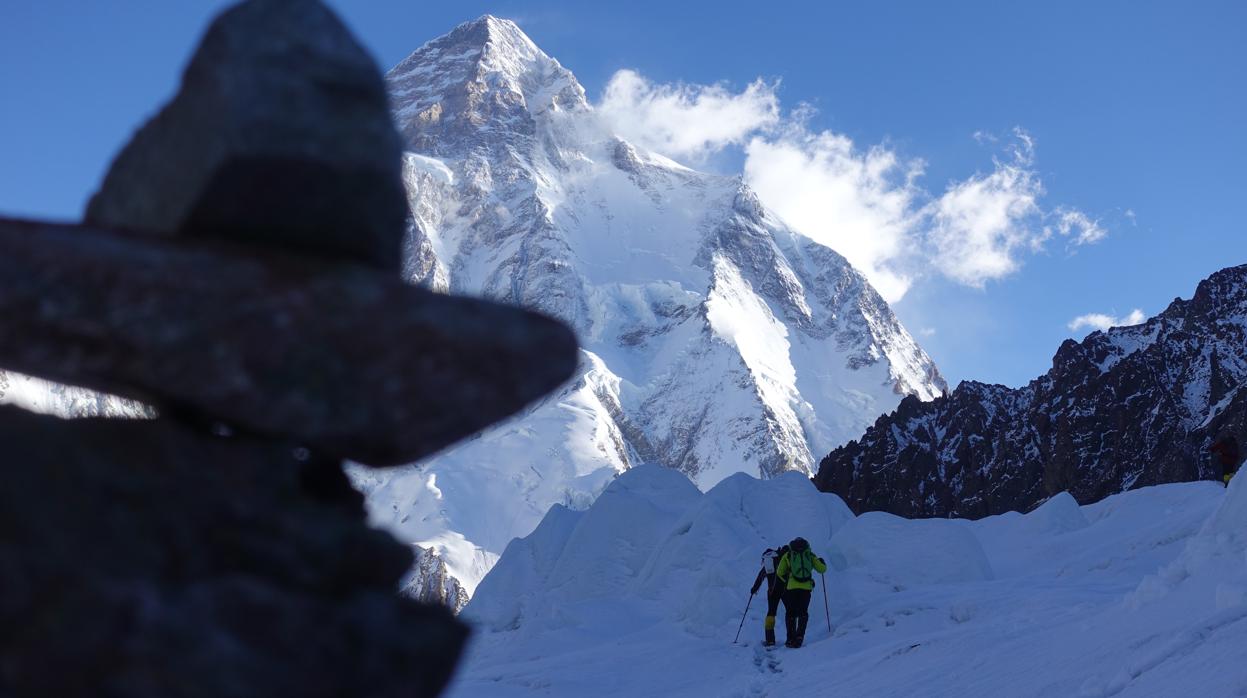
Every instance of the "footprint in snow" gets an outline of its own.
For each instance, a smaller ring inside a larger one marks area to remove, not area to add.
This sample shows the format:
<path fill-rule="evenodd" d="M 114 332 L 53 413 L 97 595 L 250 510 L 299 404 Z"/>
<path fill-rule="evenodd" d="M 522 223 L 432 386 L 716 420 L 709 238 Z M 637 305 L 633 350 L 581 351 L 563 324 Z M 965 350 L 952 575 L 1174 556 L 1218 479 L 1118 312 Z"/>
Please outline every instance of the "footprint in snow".
<path fill-rule="evenodd" d="M 760 672 L 767 673 L 782 673 L 780 657 L 774 652 L 759 644 L 755 646 L 753 662 L 755 666 Z"/>

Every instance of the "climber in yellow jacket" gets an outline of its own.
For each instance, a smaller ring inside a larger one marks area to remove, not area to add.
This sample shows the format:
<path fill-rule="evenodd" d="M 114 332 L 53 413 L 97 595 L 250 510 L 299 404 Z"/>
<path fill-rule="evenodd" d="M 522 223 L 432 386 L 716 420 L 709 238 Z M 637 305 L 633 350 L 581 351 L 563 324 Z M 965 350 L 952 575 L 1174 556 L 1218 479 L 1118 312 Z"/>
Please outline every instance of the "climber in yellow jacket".
<path fill-rule="evenodd" d="M 791 648 L 798 648 L 802 646 L 808 621 L 808 609 L 814 584 L 813 572 L 825 573 L 827 568 L 824 560 L 813 552 L 805 539 L 798 537 L 789 544 L 789 551 L 782 556 L 776 570 L 777 578 L 784 584 L 785 592 L 783 597 L 787 638 L 785 645 Z"/>

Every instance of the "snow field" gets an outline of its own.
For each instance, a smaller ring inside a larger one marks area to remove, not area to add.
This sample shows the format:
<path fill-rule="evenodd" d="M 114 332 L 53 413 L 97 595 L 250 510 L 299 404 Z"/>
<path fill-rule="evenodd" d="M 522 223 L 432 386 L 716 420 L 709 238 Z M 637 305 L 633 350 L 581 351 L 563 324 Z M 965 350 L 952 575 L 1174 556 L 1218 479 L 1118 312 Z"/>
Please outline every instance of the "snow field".
<path fill-rule="evenodd" d="M 1069 495 L 1060 494 L 1026 515 L 1012 513 L 980 520 L 907 520 L 877 512 L 854 517 L 836 496 L 819 492 L 797 473 L 763 481 L 738 473 L 703 494 L 679 474 L 646 465 L 621 474 L 585 513 L 555 507 L 528 538 L 514 540 L 462 615 L 478 628 L 450 696 L 663 695 L 716 696 L 816 695 L 925 696 L 1247 696 L 1247 668 L 1241 662 L 1247 627 L 1247 484 L 1235 480 L 1227 492 L 1214 482 L 1185 483 L 1139 489 L 1080 508 Z M 821 585 L 814 591 L 806 648 L 764 650 L 760 645 L 765 602 L 761 593 L 752 600 L 739 645 L 731 645 L 763 550 L 802 535 L 831 567 L 826 577 L 832 632 L 828 632 Z"/>
<path fill-rule="evenodd" d="M 355 466 L 349 470 L 356 487 L 365 493 L 370 521 L 391 531 L 401 541 L 435 550 L 470 595 L 517 531 L 532 531 L 553 503 L 584 510 L 626 465 L 601 396 L 616 386 L 595 356 L 585 353 L 582 378 L 530 409 L 523 420 L 511 420 L 448 448 L 423 468 L 372 469 Z"/>

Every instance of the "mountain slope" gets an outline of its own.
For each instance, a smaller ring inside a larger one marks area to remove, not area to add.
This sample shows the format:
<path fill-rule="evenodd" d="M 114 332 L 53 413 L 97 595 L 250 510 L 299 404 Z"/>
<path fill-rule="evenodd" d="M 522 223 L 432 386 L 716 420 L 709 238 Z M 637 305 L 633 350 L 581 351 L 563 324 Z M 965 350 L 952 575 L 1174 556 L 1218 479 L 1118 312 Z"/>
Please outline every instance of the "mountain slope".
<path fill-rule="evenodd" d="M 947 389 L 937 370 L 862 275 L 836 253 L 791 230 L 765 209 L 741 179 L 700 173 L 615 137 L 595 111 L 572 74 L 538 48 L 511 22 L 485 16 L 423 46 L 387 74 L 395 115 L 408 148 L 404 169 L 411 211 L 405 272 L 412 281 L 442 291 L 487 297 L 543 311 L 574 326 L 584 350 L 580 378 L 526 415 L 408 470 L 359 475 L 376 520 L 413 543 L 435 549 L 469 591 L 512 537 L 528 533 L 553 503 L 583 509 L 615 475 L 638 463 L 659 463 L 678 470 L 705 488 L 740 470 L 769 478 L 791 469 L 811 474 L 815 456 L 853 437 L 906 394 L 930 400 Z"/>
<path fill-rule="evenodd" d="M 1064 489 L 1084 504 L 1137 486 L 1220 477 L 1206 450 L 1224 432 L 1247 438 L 1247 325 L 1247 269 L 1246 265 L 1224 269 L 1201 282 L 1190 300 L 1175 299 L 1165 311 L 1142 324 L 1094 332 L 1082 342 L 1067 340 L 1056 353 L 1051 371 L 1019 390 L 965 381 L 948 396 L 928 403 L 906 399 L 894 413 L 882 417 L 859 439 L 832 451 L 821 463 L 815 482 L 822 490 L 839 493 L 855 511 L 878 509 L 906 516 L 980 516 L 1027 508 Z"/>
<path fill-rule="evenodd" d="M 97 417 L 132 418 L 144 418 L 152 416 L 155 412 L 152 408 L 136 401 L 83 388 L 59 384 L 6 370 L 0 369 L 0 405 L 9 404 L 34 412 L 68 418 Z"/>

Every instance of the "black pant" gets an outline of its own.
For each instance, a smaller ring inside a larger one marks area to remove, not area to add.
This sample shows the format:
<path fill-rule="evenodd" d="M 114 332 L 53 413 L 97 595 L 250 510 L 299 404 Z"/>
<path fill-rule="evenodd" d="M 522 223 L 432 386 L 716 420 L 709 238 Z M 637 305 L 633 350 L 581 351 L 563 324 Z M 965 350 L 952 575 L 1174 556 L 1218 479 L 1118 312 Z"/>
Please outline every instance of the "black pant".
<path fill-rule="evenodd" d="M 808 609 L 812 594 L 811 590 L 799 589 L 787 589 L 784 594 L 785 618 L 788 641 L 794 641 L 799 644 L 803 641 L 808 619 Z"/>
<path fill-rule="evenodd" d="M 767 610 L 767 616 L 776 616 L 779 605 L 784 596 L 783 590 L 777 584 L 776 588 L 768 589 L 767 600 L 768 605 Z"/>
<path fill-rule="evenodd" d="M 769 587 L 767 593 L 767 614 L 764 625 L 764 638 L 767 646 L 775 644 L 775 635 L 774 631 L 775 619 L 779 603 L 782 599 L 783 592 L 779 585 L 776 584 Z"/>

